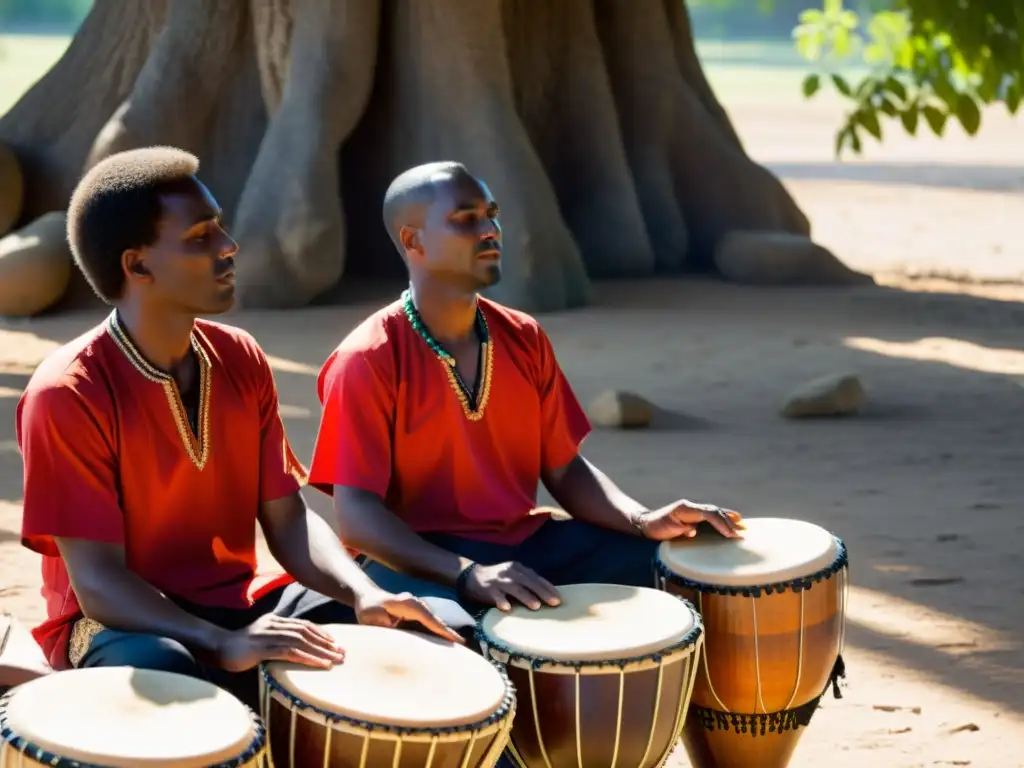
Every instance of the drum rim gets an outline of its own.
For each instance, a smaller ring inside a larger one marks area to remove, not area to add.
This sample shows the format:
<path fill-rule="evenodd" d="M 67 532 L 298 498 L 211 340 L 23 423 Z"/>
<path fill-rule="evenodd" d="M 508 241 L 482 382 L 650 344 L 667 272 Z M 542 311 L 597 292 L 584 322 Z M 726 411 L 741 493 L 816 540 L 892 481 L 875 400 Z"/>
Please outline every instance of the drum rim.
<path fill-rule="evenodd" d="M 506 720 L 515 708 L 515 689 L 505 671 L 494 661 L 484 658 L 500 676 L 505 691 L 497 709 L 487 717 L 464 724 L 447 726 L 403 726 L 374 722 L 331 711 L 302 700 L 282 686 L 269 670 L 266 662 L 260 663 L 260 677 L 271 693 L 276 693 L 287 701 L 295 710 L 307 713 L 315 713 L 331 724 L 342 723 L 352 728 L 370 733 L 379 732 L 403 736 L 437 736 L 456 733 L 470 733 L 482 731 Z"/>
<path fill-rule="evenodd" d="M 0 744 L 5 743 L 17 752 L 21 753 L 38 762 L 56 768 L 63 766 L 70 768 L 110 768 L 103 765 L 78 761 L 72 758 L 59 756 L 21 736 L 14 732 L 7 724 L 7 712 L 8 704 L 18 691 L 17 687 L 0 696 Z M 263 722 L 259 715 L 250 708 L 245 706 L 253 726 L 253 737 L 247 748 L 240 754 L 226 761 L 208 765 L 203 768 L 243 768 L 264 752 L 266 745 L 266 733 Z"/>
<path fill-rule="evenodd" d="M 491 637 L 483 628 L 483 612 L 478 619 L 474 634 L 475 640 L 484 648 L 491 649 L 508 657 L 504 664 L 513 665 L 514 661 L 527 662 L 530 669 L 537 670 L 547 667 L 571 668 L 578 672 L 585 668 L 617 667 L 623 670 L 627 667 L 650 661 L 659 663 L 664 659 L 695 647 L 704 633 L 702 617 L 690 601 L 678 595 L 673 594 L 689 611 L 693 620 L 693 624 L 680 640 L 658 651 L 631 656 L 603 659 L 579 660 L 563 660 L 541 656 L 512 648 L 504 643 Z"/>
<path fill-rule="evenodd" d="M 848 550 L 843 540 L 833 535 L 837 548 L 836 554 L 832 562 L 824 568 L 807 575 L 779 582 L 746 586 L 732 586 L 694 580 L 680 575 L 673 570 L 663 561 L 659 552 L 655 554 L 654 566 L 659 577 L 675 586 L 696 591 L 702 594 L 711 594 L 727 596 L 758 597 L 765 595 L 780 594 L 788 591 L 799 592 L 809 590 L 816 584 L 830 578 L 843 569 L 849 566 Z"/>

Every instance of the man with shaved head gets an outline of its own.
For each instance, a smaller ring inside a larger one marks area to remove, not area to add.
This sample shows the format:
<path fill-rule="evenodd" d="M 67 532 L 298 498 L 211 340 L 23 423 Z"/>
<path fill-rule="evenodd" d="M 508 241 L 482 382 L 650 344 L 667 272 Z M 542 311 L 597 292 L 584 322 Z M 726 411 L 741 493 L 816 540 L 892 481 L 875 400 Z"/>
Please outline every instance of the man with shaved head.
<path fill-rule="evenodd" d="M 486 184 L 457 162 L 420 165 L 397 176 L 387 191 L 383 208 L 384 224 L 409 270 L 409 290 L 355 328 L 327 359 L 317 382 L 323 411 L 309 482 L 333 497 L 342 540 L 367 556 L 366 572 L 384 588 L 457 599 L 471 611 L 493 606 L 507 611 L 515 600 L 533 609 L 559 604 L 557 585 L 584 582 L 653 585 L 652 562 L 658 541 L 693 534 L 703 520 L 724 536 L 736 536 L 743 527 L 738 513 L 681 500 L 653 510 L 628 496 L 579 452 L 591 427 L 560 367 L 548 337 L 534 318 L 478 295 L 501 279 L 502 239 L 498 206 Z M 541 481 L 573 520 L 557 521 L 536 506 Z"/>

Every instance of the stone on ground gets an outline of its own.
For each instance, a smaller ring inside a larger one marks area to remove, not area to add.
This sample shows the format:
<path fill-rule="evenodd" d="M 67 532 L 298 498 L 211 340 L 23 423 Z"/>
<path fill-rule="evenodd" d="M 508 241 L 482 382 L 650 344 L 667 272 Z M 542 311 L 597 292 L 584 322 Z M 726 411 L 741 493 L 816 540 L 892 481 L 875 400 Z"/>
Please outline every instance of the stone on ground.
<path fill-rule="evenodd" d="M 732 282 L 755 285 L 874 285 L 874 278 L 851 270 L 826 248 L 801 235 L 780 232 L 760 231 L 733 231 L 723 237 L 715 250 L 714 261 L 722 276 Z"/>
<path fill-rule="evenodd" d="M 793 391 L 787 399 L 782 409 L 782 415 L 788 418 L 809 418 L 842 416 L 855 413 L 864 402 L 865 392 L 859 377 L 854 374 L 845 373 L 826 375 L 807 382 Z"/>
<path fill-rule="evenodd" d="M 591 422 L 601 427 L 616 428 L 642 428 L 650 425 L 654 414 L 653 405 L 642 397 L 632 392 L 616 390 L 607 390 L 594 399 L 589 406 L 587 412 Z"/>
<path fill-rule="evenodd" d="M 27 317 L 43 312 L 61 299 L 70 282 L 73 260 L 66 238 L 66 212 L 59 211 L 45 214 L 23 228 L 0 239 L 0 316 Z"/>

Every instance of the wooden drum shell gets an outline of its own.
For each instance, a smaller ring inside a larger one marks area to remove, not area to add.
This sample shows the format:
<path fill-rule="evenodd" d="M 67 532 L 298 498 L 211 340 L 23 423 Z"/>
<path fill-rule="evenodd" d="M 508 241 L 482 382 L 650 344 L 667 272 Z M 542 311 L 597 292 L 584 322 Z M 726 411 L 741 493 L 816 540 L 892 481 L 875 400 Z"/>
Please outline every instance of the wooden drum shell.
<path fill-rule="evenodd" d="M 517 692 L 519 704 L 508 751 L 521 768 L 585 768 L 602 764 L 646 768 L 662 765 L 678 740 L 693 687 L 703 635 L 698 622 L 687 646 L 668 651 L 661 659 L 626 660 L 622 663 L 545 663 L 523 658 L 511 658 L 481 641 L 489 658 L 506 663 L 506 671 Z"/>
<path fill-rule="evenodd" d="M 350 720 L 304 706 L 278 687 L 265 669 L 260 669 L 261 708 L 267 734 L 268 752 L 273 768 L 439 768 L 493 768 L 508 743 L 510 727 L 515 716 L 515 702 L 511 687 L 503 707 L 488 721 L 463 727 L 440 729 L 436 732 L 426 729 L 401 729 Z"/>
<path fill-rule="evenodd" d="M 743 589 L 722 589 L 709 585 L 696 585 L 677 576 L 659 559 L 656 570 L 660 587 L 691 602 L 703 618 L 706 638 L 682 739 L 694 768 L 741 766 L 745 768 L 783 768 L 789 764 L 803 730 L 841 663 L 849 573 L 844 544 L 840 543 L 836 561 L 827 572 L 783 585 L 770 585 L 748 588 L 749 594 L 735 594 Z"/>

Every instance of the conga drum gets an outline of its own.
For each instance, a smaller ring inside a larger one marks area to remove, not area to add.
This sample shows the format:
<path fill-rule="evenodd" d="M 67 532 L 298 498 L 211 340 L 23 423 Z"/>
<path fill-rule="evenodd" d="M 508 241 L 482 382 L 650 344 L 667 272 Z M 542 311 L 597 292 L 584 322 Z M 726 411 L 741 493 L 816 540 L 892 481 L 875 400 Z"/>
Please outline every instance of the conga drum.
<path fill-rule="evenodd" d="M 742 766 L 746 768 L 783 768 L 789 763 L 798 741 L 831 682 L 835 696 L 839 696 L 836 678 L 845 674 L 842 657 L 848 583 L 848 558 L 843 542 L 819 526 L 804 521 L 776 518 L 746 518 L 743 538 L 727 539 L 712 533 L 661 544 L 656 559 L 656 571 L 662 589 L 691 601 L 703 617 L 706 638 L 690 707 L 682 738 L 695 768 Z"/>
<path fill-rule="evenodd" d="M 689 603 L 656 589 L 599 584 L 578 584 L 559 587 L 561 604 L 533 611 L 519 604 L 506 613 L 494 608 L 483 614 L 476 635 L 486 656 L 504 665 L 519 697 L 519 710 L 512 728 L 509 753 L 522 768 L 590 768 L 600 766 L 646 767 L 662 765 L 677 743 L 692 689 L 703 632 L 699 616 Z"/>
<path fill-rule="evenodd" d="M 0 766 L 49 766 L 77 768 L 233 768 L 264 766 L 265 734 L 258 716 L 231 694 L 207 682 L 179 674 L 123 667 L 65 670 L 24 683 L 0 698 Z"/>
<path fill-rule="evenodd" d="M 472 650 L 419 632 L 362 625 L 325 625 L 345 652 L 345 660 L 331 669 L 318 669 L 285 662 L 270 662 L 260 665 L 261 707 L 268 736 L 268 750 L 273 768 L 489 768 L 495 765 L 508 742 L 508 732 L 515 713 L 514 690 L 501 670 Z"/>

